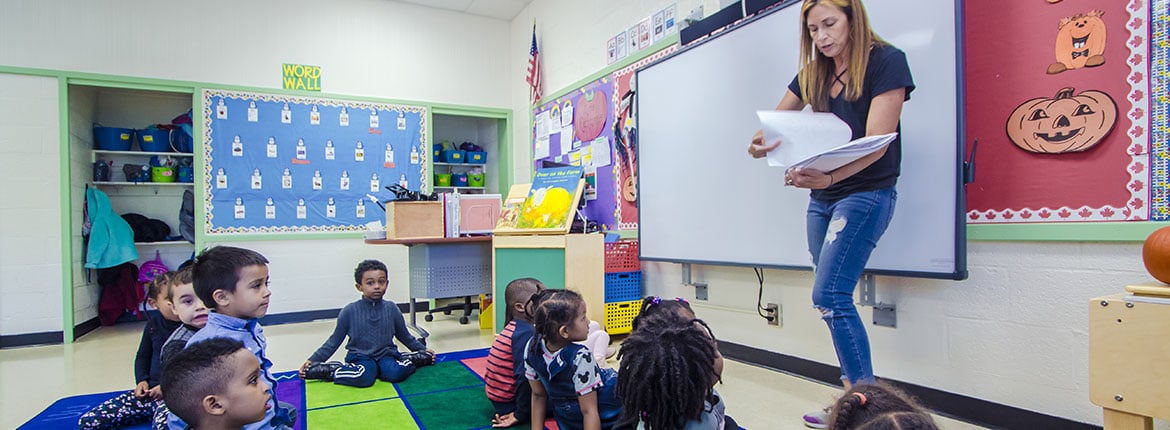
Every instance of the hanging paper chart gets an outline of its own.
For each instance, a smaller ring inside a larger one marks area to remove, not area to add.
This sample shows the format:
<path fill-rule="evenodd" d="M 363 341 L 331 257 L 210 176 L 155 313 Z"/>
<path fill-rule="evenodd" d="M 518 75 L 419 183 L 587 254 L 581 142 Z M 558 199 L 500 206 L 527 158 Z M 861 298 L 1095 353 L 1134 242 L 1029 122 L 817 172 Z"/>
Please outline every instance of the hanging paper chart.
<path fill-rule="evenodd" d="M 208 89 L 203 91 L 204 119 L 205 226 L 207 234 L 327 232 L 363 231 L 366 223 L 383 219 L 385 214 L 366 194 L 382 199 L 389 198 L 386 185 L 399 184 L 413 190 L 420 190 L 426 177 L 425 164 L 409 156 L 430 150 L 426 140 L 426 107 Z"/>

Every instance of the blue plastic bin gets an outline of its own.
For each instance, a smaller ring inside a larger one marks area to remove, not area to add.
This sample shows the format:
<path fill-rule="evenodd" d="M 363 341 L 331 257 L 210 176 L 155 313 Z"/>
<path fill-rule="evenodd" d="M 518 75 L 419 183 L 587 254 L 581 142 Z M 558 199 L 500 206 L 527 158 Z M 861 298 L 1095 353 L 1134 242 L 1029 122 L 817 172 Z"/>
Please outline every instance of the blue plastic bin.
<path fill-rule="evenodd" d="M 451 163 L 465 163 L 465 151 L 459 150 L 445 150 L 442 152 L 443 156 L 444 162 Z"/>
<path fill-rule="evenodd" d="M 95 147 L 100 150 L 126 151 L 130 149 L 134 133 L 134 129 L 111 127 L 94 126 L 93 128 Z"/>
<path fill-rule="evenodd" d="M 487 153 L 484 151 L 467 151 L 465 157 L 466 163 L 475 164 L 486 164 L 487 160 Z"/>
<path fill-rule="evenodd" d="M 172 152 L 169 130 L 149 128 L 147 129 L 141 129 L 137 131 L 139 145 L 142 151 L 147 152 Z"/>
<path fill-rule="evenodd" d="M 605 273 L 604 284 L 604 303 L 622 302 L 636 300 L 642 297 L 641 280 L 642 273 L 639 271 L 629 272 Z"/>

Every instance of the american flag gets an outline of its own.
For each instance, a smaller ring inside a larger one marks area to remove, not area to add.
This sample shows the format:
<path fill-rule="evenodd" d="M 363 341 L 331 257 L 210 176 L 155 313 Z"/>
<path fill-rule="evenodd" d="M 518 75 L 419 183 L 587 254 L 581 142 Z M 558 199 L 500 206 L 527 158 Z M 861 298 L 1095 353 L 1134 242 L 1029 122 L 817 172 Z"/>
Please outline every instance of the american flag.
<path fill-rule="evenodd" d="M 529 58 L 526 71 L 527 72 L 526 81 L 530 86 L 530 98 L 533 104 L 537 104 L 542 96 L 542 86 L 539 56 L 539 51 L 537 46 L 536 31 L 536 26 L 534 21 L 532 40 Z"/>

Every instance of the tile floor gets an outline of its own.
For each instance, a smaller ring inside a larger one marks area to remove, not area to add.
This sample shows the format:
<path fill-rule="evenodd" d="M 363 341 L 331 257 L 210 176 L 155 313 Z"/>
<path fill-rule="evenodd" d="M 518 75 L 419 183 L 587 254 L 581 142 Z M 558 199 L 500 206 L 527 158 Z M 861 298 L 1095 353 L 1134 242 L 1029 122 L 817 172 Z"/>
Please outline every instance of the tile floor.
<path fill-rule="evenodd" d="M 133 377 L 132 363 L 141 335 L 142 323 L 127 323 L 97 329 L 70 345 L 40 346 L 0 350 L 0 428 L 15 428 L 61 397 L 90 393 L 131 389 Z M 727 411 L 741 426 L 751 429 L 804 429 L 799 416 L 830 403 L 838 391 L 828 385 L 730 360 L 725 365 L 723 385 L 717 388 L 727 401 Z M 328 337 L 334 326 L 333 319 L 313 322 L 270 326 L 265 328 L 275 371 L 295 370 Z M 428 342 L 435 351 L 442 352 L 489 347 L 493 337 L 488 331 L 477 329 L 475 318 L 468 326 L 459 325 L 455 318 L 438 315 L 431 323 L 418 323 L 432 334 Z M 978 429 L 982 427 L 940 417 L 938 422 L 947 430 Z M 335 360 L 344 357 L 343 347 L 335 354 Z"/>

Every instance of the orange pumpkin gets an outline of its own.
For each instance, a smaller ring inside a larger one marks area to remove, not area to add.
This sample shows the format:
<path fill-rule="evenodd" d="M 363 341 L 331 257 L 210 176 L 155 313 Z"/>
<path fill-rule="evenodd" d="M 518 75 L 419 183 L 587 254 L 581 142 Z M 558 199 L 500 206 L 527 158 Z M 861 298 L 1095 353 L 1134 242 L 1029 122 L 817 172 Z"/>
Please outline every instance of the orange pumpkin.
<path fill-rule="evenodd" d="M 1143 261 L 1148 272 L 1155 278 L 1164 283 L 1170 284 L 1170 227 L 1162 227 L 1149 235 L 1144 243 L 1142 253 Z"/>
<path fill-rule="evenodd" d="M 1117 117 L 1117 107 L 1110 95 L 1094 90 L 1084 91 L 1077 95 L 1073 95 L 1074 88 L 1066 87 L 1057 92 L 1054 98 L 1034 98 L 1020 104 L 1009 116 L 1006 123 L 1006 132 L 1013 144 L 1026 151 L 1036 153 L 1059 153 L 1085 151 L 1096 145 L 1113 130 Z"/>
<path fill-rule="evenodd" d="M 1056 74 L 1066 70 L 1100 66 L 1105 63 L 1106 25 L 1101 18 L 1105 12 L 1099 10 L 1095 10 L 1087 13 L 1074 15 L 1061 20 L 1055 44 L 1055 53 L 1056 61 L 1047 68 L 1047 74 Z"/>

